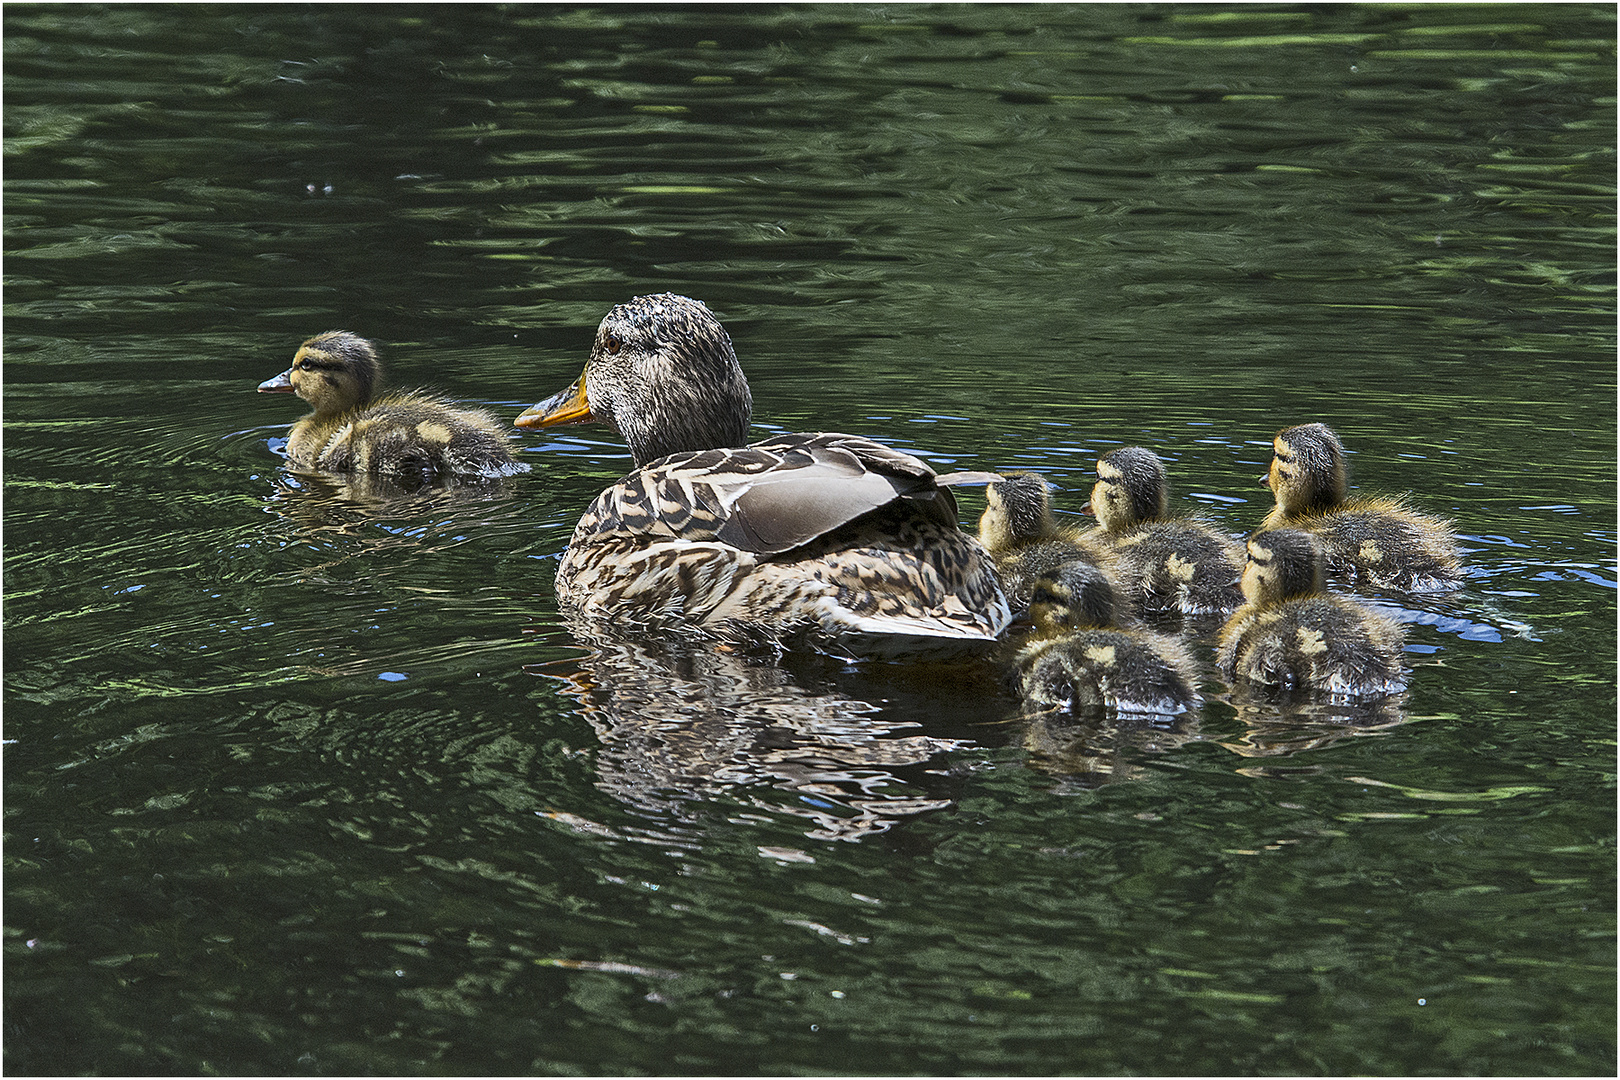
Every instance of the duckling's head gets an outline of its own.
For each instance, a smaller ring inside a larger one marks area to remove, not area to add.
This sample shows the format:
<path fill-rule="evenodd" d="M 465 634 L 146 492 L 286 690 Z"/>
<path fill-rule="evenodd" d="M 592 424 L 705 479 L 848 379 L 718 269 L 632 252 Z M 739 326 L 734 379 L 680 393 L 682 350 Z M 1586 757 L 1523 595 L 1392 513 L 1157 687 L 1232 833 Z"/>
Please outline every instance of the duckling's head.
<path fill-rule="evenodd" d="M 1317 539 L 1308 532 L 1292 529 L 1275 529 L 1256 533 L 1248 539 L 1247 560 L 1240 587 L 1247 602 L 1257 604 L 1278 603 L 1295 597 L 1321 593 L 1324 589 L 1323 552 Z"/>
<path fill-rule="evenodd" d="M 1082 559 L 1073 559 L 1039 578 L 1032 588 L 1029 617 L 1039 631 L 1050 633 L 1087 627 L 1106 627 L 1116 625 L 1120 603 L 1114 584 L 1104 570 Z"/>
<path fill-rule="evenodd" d="M 1112 450 L 1097 461 L 1098 480 L 1092 491 L 1090 507 L 1104 531 L 1114 531 L 1127 529 L 1141 522 L 1161 518 L 1167 513 L 1168 493 L 1162 462 L 1155 453 L 1144 448 L 1131 446 Z"/>
<path fill-rule="evenodd" d="M 1260 484 L 1271 488 L 1283 513 L 1289 516 L 1330 509 L 1344 501 L 1347 481 L 1343 447 L 1336 435 L 1325 424 L 1313 423 L 1283 429 L 1273 438 L 1274 455 L 1267 475 L 1261 478 Z"/>
<path fill-rule="evenodd" d="M 293 393 L 312 405 L 317 415 L 330 415 L 363 406 L 370 401 L 381 378 L 381 366 L 375 349 L 369 341 L 347 331 L 329 331 L 307 340 L 296 352 L 292 366 L 286 371 L 258 385 L 258 392 Z"/>
<path fill-rule="evenodd" d="M 986 490 L 986 508 L 979 520 L 979 539 L 991 553 L 1004 553 L 1016 547 L 1047 537 L 1052 531 L 1048 483 L 1044 477 L 1035 473 L 1010 473 L 989 484 Z"/>
<path fill-rule="evenodd" d="M 542 427 L 598 421 L 621 433 L 639 466 L 675 452 L 742 446 L 746 442 L 751 418 L 751 394 L 727 333 L 703 303 L 683 296 L 666 293 L 635 298 L 612 309 L 601 323 L 583 373 L 570 387 L 525 411 L 515 420 L 518 427 Z"/>

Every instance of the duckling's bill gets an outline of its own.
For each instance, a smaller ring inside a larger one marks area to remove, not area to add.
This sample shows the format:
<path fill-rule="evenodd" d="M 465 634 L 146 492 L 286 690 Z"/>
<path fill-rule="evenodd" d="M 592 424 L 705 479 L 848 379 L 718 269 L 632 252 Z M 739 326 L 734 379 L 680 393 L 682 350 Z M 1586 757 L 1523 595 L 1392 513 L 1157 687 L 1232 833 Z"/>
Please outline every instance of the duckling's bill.
<path fill-rule="evenodd" d="M 292 368 L 258 384 L 257 391 L 267 393 L 294 393 L 295 389 L 290 379 Z"/>
<path fill-rule="evenodd" d="M 585 372 L 574 383 L 562 391 L 524 411 L 514 422 L 519 428 L 534 428 L 586 423 L 594 420 L 587 397 Z"/>

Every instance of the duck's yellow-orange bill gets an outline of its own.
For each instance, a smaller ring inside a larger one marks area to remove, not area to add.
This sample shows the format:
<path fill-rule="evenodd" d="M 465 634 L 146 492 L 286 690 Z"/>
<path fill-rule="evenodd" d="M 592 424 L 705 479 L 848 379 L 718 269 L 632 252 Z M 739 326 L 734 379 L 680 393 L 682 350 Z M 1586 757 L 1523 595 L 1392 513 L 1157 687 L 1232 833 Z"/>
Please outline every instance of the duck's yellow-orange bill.
<path fill-rule="evenodd" d="M 585 376 L 583 372 L 574 383 L 564 390 L 524 411 L 515 421 L 515 426 L 523 428 L 547 427 L 588 422 L 593 420 L 585 389 Z"/>

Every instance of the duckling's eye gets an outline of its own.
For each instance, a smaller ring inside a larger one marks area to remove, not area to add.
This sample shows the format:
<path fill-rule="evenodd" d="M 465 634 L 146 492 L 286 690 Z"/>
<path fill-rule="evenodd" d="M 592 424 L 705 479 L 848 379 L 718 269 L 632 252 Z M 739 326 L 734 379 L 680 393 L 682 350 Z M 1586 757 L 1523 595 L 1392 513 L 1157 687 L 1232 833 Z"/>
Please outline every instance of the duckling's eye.
<path fill-rule="evenodd" d="M 623 341 L 617 335 L 609 334 L 604 338 L 604 346 L 607 352 L 611 355 L 619 353 L 623 346 Z"/>

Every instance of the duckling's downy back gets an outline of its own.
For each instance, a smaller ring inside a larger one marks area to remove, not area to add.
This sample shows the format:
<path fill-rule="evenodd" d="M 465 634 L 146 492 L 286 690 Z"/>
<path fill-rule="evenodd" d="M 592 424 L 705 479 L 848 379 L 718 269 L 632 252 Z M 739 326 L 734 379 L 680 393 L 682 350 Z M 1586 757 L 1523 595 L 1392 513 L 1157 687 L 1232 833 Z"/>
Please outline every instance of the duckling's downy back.
<path fill-rule="evenodd" d="M 382 380 L 381 362 L 372 343 L 348 331 L 329 331 L 307 340 L 297 352 L 289 370 L 258 385 L 259 392 L 292 393 L 311 404 L 313 412 L 294 424 L 288 436 L 287 457 L 294 465 L 337 473 L 361 472 L 424 481 L 447 476 L 498 476 L 517 471 L 504 427 L 488 412 L 459 406 L 423 391 L 401 391 L 375 397 Z"/>
<path fill-rule="evenodd" d="M 1345 454 L 1339 438 L 1325 424 L 1313 423 L 1284 429 L 1275 436 L 1272 462 L 1260 484 L 1271 488 L 1277 501 L 1261 528 L 1301 528 L 1314 534 L 1322 541 L 1327 572 L 1354 585 L 1419 592 L 1455 588 L 1462 580 L 1462 558 L 1450 522 L 1412 510 L 1403 496 L 1349 496 Z"/>
<path fill-rule="evenodd" d="M 1312 691 L 1352 697 L 1372 697 L 1399 692 L 1407 683 L 1402 661 L 1404 633 L 1397 622 L 1349 598 L 1324 592 L 1320 544 L 1303 530 L 1279 529 L 1256 533 L 1248 543 L 1249 560 L 1243 576 L 1243 591 L 1248 602 L 1223 626 L 1216 640 L 1216 665 L 1227 680 L 1287 691 Z"/>

